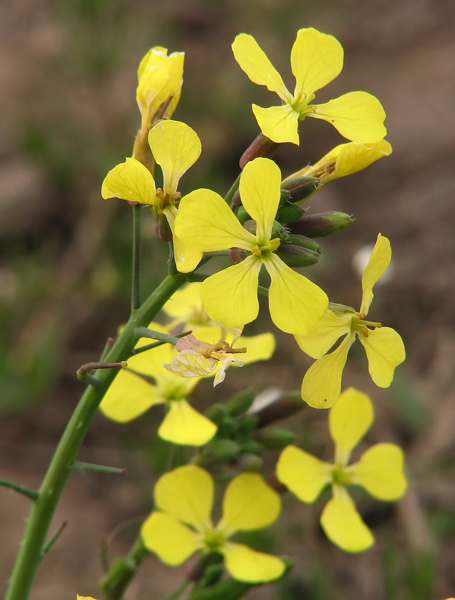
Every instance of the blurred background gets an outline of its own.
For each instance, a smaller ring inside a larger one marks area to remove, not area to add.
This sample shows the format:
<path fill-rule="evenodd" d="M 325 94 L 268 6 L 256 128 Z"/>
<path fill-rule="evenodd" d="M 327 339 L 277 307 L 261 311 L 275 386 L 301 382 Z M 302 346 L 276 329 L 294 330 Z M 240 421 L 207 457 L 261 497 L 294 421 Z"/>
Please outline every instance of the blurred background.
<path fill-rule="evenodd" d="M 455 77 L 454 0 L 318 0 L 218 0 L 121 1 L 117 0 L 4 0 L 0 8 L 0 476 L 37 488 L 59 437 L 84 387 L 74 375 L 80 365 L 97 358 L 106 340 L 127 317 L 129 309 L 131 213 L 125 202 L 101 199 L 99 188 L 107 171 L 130 154 L 139 119 L 135 98 L 137 63 L 152 45 L 186 52 L 183 94 L 175 118 L 187 122 L 201 136 L 202 157 L 180 182 L 183 194 L 202 185 L 224 194 L 238 174 L 238 158 L 258 132 L 250 104 L 276 105 L 276 96 L 251 83 L 234 60 L 229 46 L 238 32 L 252 33 L 293 90 L 288 56 L 298 28 L 312 26 L 338 37 L 346 52 L 343 74 L 316 95 L 319 103 L 351 90 L 366 90 L 383 102 L 393 154 L 357 175 L 332 182 L 308 202 L 312 210 L 342 210 L 357 219 L 348 231 L 323 241 L 324 261 L 304 273 L 320 284 L 333 300 L 359 307 L 360 283 L 351 261 L 355 253 L 382 233 L 392 240 L 393 277 L 376 291 L 371 317 L 399 330 L 406 344 L 407 358 L 388 390 L 373 387 L 361 352 L 352 353 L 343 381 L 372 394 L 377 419 L 362 448 L 378 441 L 396 441 L 404 447 L 408 459 L 409 493 L 397 504 L 379 503 L 359 494 L 359 507 L 377 537 L 374 548 L 358 556 L 346 555 L 326 541 L 318 523 L 325 496 L 311 507 L 285 497 L 286 513 L 261 541 L 263 549 L 296 557 L 296 569 L 284 582 L 250 594 L 252 598 L 339 600 L 368 596 L 369 600 L 441 599 L 455 593 L 455 404 L 454 400 L 455 186 Z M 68 520 L 65 532 L 39 569 L 31 600 L 74 599 L 76 593 L 96 596 L 100 567 L 100 543 L 108 537 L 110 556 L 126 553 L 150 509 L 154 477 L 162 467 L 166 450 L 154 434 L 160 413 L 153 411 L 126 427 L 97 416 L 81 451 L 80 460 L 129 468 L 127 477 L 74 473 L 66 487 L 53 524 L 53 532 Z M 289 336 L 277 334 L 278 349 L 273 363 L 228 372 L 227 381 L 214 393 L 209 383 L 201 384 L 194 404 L 200 408 L 224 399 L 248 384 L 297 389 L 309 361 Z M 283 147 L 275 157 L 285 176 L 317 159 L 343 140 L 328 124 L 308 118 L 301 127 L 301 146 Z M 29 503 L 26 498 L 0 487 L 0 586 L 4 587 L 20 540 Z M 176 587 L 177 575 L 149 555 L 125 597 L 130 600 L 164 597 Z M 324 411 L 305 410 L 293 423 L 299 444 L 329 461 L 333 452 Z M 155 237 L 152 219 L 144 218 L 144 294 L 149 292 L 166 271 L 166 248 Z M 265 310 L 252 332 L 271 327 Z"/>

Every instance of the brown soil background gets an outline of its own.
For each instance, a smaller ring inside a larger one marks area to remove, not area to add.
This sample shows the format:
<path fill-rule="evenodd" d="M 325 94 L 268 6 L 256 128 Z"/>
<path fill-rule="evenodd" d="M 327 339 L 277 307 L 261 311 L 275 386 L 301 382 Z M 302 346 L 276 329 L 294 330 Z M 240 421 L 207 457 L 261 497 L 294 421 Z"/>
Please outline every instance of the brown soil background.
<path fill-rule="evenodd" d="M 239 31 L 252 33 L 290 84 L 289 53 L 297 28 L 311 26 L 336 36 L 345 47 L 345 71 L 316 97 L 319 102 L 357 88 L 376 94 L 385 106 L 393 154 L 358 175 L 328 184 L 311 202 L 312 208 L 344 210 L 357 218 L 348 232 L 324 241 L 324 263 L 310 272 L 332 299 L 357 306 L 360 286 L 350 262 L 354 252 L 381 233 L 390 237 L 394 256 L 393 279 L 377 289 L 373 316 L 399 330 L 407 346 L 407 358 L 389 391 L 373 388 L 360 355 L 352 358 L 343 382 L 371 392 L 378 418 L 366 442 L 397 440 L 406 450 L 411 490 L 395 507 L 361 498 L 361 507 L 378 538 L 375 548 L 359 556 L 348 556 L 327 544 L 316 523 L 324 502 L 308 507 L 286 500 L 287 512 L 275 529 L 278 551 L 297 558 L 291 586 L 254 591 L 250 598 L 399 600 L 447 597 L 455 592 L 455 404 L 454 399 L 455 159 L 455 5 L 452 0 L 298 1 L 293 0 L 130 2 L 101 0 L 38 1 L 8 0 L 0 4 L 0 370 L 0 476 L 37 488 L 56 443 L 83 387 L 73 376 L 79 365 L 96 358 L 106 339 L 127 316 L 130 216 L 122 202 L 102 202 L 98 189 L 106 171 L 130 153 L 138 117 L 134 96 L 137 61 L 153 44 L 186 51 L 184 92 L 176 117 L 189 123 L 202 139 L 203 155 L 181 184 L 183 193 L 202 185 L 224 193 L 237 173 L 238 157 L 257 132 L 250 104 L 272 105 L 273 95 L 251 84 L 232 58 L 230 44 Z M 112 556 L 126 552 L 150 507 L 153 482 L 160 468 L 160 450 L 153 431 L 158 415 L 153 413 L 125 428 L 96 417 L 79 459 L 129 468 L 126 477 L 74 473 L 63 495 L 53 525 L 54 530 L 68 520 L 64 534 L 41 565 L 30 600 L 74 600 L 76 593 L 97 595 L 100 542 L 123 523 L 110 547 Z M 279 348 L 273 364 L 231 372 L 215 400 L 222 400 L 245 385 L 298 387 L 307 362 L 288 337 L 278 334 Z M 0 587 L 4 587 L 20 540 L 29 503 L 25 498 L 0 487 Z M 341 139 L 325 123 L 304 123 L 301 148 L 282 148 L 276 158 L 286 175 L 320 157 Z M 127 594 L 129 600 L 166 597 L 181 577 L 149 556 Z M 295 426 L 326 459 L 331 457 L 325 414 L 307 410 Z M 144 229 L 144 291 L 149 290 L 164 271 L 164 253 L 154 238 L 151 219 Z M 214 401 L 210 386 L 202 386 L 195 404 Z M 269 325 L 265 316 L 257 331 Z"/>

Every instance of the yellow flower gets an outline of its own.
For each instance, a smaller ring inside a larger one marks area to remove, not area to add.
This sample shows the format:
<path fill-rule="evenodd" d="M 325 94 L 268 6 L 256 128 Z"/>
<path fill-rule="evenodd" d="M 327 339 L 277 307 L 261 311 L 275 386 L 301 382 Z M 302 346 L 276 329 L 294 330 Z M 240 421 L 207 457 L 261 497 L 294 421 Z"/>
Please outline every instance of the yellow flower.
<path fill-rule="evenodd" d="M 157 46 L 150 49 L 141 61 L 138 70 L 138 84 L 136 96 L 142 119 L 142 126 L 145 127 L 150 124 L 163 103 L 171 96 L 171 100 L 162 117 L 170 118 L 179 102 L 183 80 L 183 72 L 184 52 L 175 52 L 168 55 L 166 48 Z"/>
<path fill-rule="evenodd" d="M 374 162 L 385 156 L 389 156 L 392 152 L 392 146 L 385 140 L 381 140 L 373 144 L 363 144 L 356 142 L 351 142 L 339 145 L 334 148 L 314 165 L 305 167 L 289 176 L 283 183 L 293 178 L 303 176 L 311 176 L 319 179 L 319 187 L 334 179 L 350 175 L 364 169 Z"/>
<path fill-rule="evenodd" d="M 333 36 L 322 33 L 312 28 L 299 29 L 291 54 L 291 66 L 296 82 L 293 95 L 286 87 L 281 77 L 252 36 L 244 33 L 238 35 L 232 45 L 235 59 L 253 83 L 266 86 L 269 91 L 276 92 L 283 102 L 282 106 L 263 108 L 253 104 L 253 111 L 263 135 L 278 143 L 289 142 L 299 145 L 298 123 L 306 117 L 311 117 L 324 120 L 332 124 L 345 138 L 362 143 L 374 143 L 386 136 L 386 130 L 383 124 L 385 113 L 379 101 L 374 96 L 362 91 L 350 92 L 324 104 L 316 105 L 312 104 L 316 91 L 325 86 L 338 76 L 343 66 L 343 48 Z"/>
<path fill-rule="evenodd" d="M 280 456 L 277 466 L 277 478 L 304 503 L 311 503 L 315 501 L 324 487 L 329 483 L 332 487 L 333 497 L 326 505 L 321 516 L 321 524 L 328 538 L 339 547 L 348 552 L 358 552 L 368 549 L 374 542 L 373 534 L 363 521 L 346 489 L 347 485 L 360 485 L 374 497 L 384 501 L 397 500 L 406 492 L 407 483 L 403 470 L 403 451 L 396 445 L 388 443 L 379 443 L 369 448 L 356 464 L 348 465 L 352 451 L 371 426 L 374 416 L 372 404 L 368 396 L 350 387 L 341 396 L 338 403 L 330 410 L 329 419 L 330 434 L 335 444 L 335 460 L 333 464 L 323 462 L 302 450 L 292 445 L 284 449 Z"/>
<path fill-rule="evenodd" d="M 285 565 L 279 558 L 253 550 L 244 545 L 232 542 L 228 539 L 237 531 L 248 531 L 262 528 L 274 523 L 282 509 L 279 495 L 267 485 L 259 474 L 251 473 L 244 473 L 237 476 L 228 484 L 223 501 L 223 516 L 215 527 L 212 522 L 211 515 L 214 498 L 214 481 L 209 473 L 197 466 L 187 465 L 178 468 L 162 476 L 155 486 L 155 504 L 158 510 L 153 512 L 145 522 L 140 532 L 145 546 L 159 557 L 162 562 L 171 566 L 179 565 L 189 558 L 196 550 L 204 553 L 217 552 L 223 555 L 227 571 L 237 580 L 253 583 L 271 581 L 280 577 L 284 573 Z"/>
<path fill-rule="evenodd" d="M 165 344 L 152 350 L 132 356 L 128 361 L 128 368 L 120 371 L 101 402 L 100 409 L 108 418 L 123 423 L 133 420 L 155 405 L 164 404 L 167 412 L 158 430 L 158 434 L 161 438 L 176 444 L 199 446 L 204 445 L 215 435 L 217 428 L 215 424 L 190 406 L 188 399 L 197 383 L 198 379 L 183 379 L 171 373 L 163 367 L 163 362 L 171 362 L 178 353 L 171 344 Z M 156 323 L 151 323 L 150 328 L 156 331 L 164 331 L 164 328 Z M 149 339 L 141 338 L 136 347 L 150 343 Z M 150 377 L 154 382 L 150 383 Z"/>
<path fill-rule="evenodd" d="M 92 597 L 84 596 L 77 595 L 77 600 L 96 600 L 96 599 Z"/>
<path fill-rule="evenodd" d="M 307 336 L 296 335 L 296 340 L 302 350 L 310 356 L 317 359 L 304 376 L 301 390 L 303 399 L 311 406 L 317 408 L 329 408 L 337 401 L 340 394 L 342 374 L 350 347 L 357 337 L 364 347 L 367 357 L 370 376 L 376 385 L 384 388 L 389 387 L 394 375 L 395 368 L 405 360 L 405 350 L 401 337 L 394 329 L 382 326 L 378 323 L 365 320 L 373 298 L 373 287 L 389 266 L 391 259 L 390 241 L 379 234 L 368 264 L 362 276 L 362 285 L 363 293 L 361 306 L 359 312 L 344 306 L 335 312 L 328 309 L 318 326 Z M 342 334 L 346 336 L 336 349 L 330 353 L 326 354 Z"/>
<path fill-rule="evenodd" d="M 259 273 L 263 264 L 270 275 L 269 304 L 271 317 L 276 326 L 288 333 L 307 333 L 316 326 L 327 308 L 328 300 L 325 293 L 305 277 L 289 268 L 274 252 L 280 246 L 279 238 L 272 238 L 272 229 L 280 198 L 281 173 L 277 165 L 269 159 L 257 158 L 245 166 L 241 176 L 239 190 L 245 210 L 256 222 L 256 234 L 252 233 L 243 228 L 221 196 L 209 189 L 200 189 L 190 193 L 181 200 L 175 226 L 177 236 L 190 248 L 200 252 L 218 251 L 236 247 L 251 253 L 243 261 L 209 277 L 202 283 L 202 297 L 205 309 L 210 318 L 228 328 L 249 323 L 257 317 L 259 309 L 257 294 Z"/>
<path fill-rule="evenodd" d="M 134 157 L 128 158 L 109 172 L 103 182 L 101 193 L 104 199 L 116 197 L 132 202 L 149 205 L 158 219 L 161 214 L 165 215 L 173 234 L 175 260 L 181 272 L 192 272 L 202 257 L 202 253 L 185 248 L 180 239 L 175 236 L 174 224 L 177 213 L 175 202 L 180 196 L 177 190 L 180 179 L 184 174 L 197 160 L 201 152 L 201 143 L 196 133 L 189 126 L 182 122 L 167 120 L 158 122 L 151 130 L 148 135 L 149 144 L 155 160 L 162 168 L 163 176 L 163 190 L 156 190 L 154 178 L 150 171 Z"/>

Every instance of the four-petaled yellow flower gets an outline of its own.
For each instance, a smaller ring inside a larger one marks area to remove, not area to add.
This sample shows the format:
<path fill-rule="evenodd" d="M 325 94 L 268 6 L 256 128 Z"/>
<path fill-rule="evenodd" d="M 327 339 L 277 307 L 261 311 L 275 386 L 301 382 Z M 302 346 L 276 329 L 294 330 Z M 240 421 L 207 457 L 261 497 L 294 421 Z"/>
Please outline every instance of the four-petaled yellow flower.
<path fill-rule="evenodd" d="M 389 142 L 385 140 L 381 140 L 373 144 L 363 144 L 356 142 L 351 142 L 338 145 L 317 162 L 313 165 L 310 165 L 303 168 L 286 178 L 283 183 L 292 178 L 303 176 L 311 176 L 319 179 L 319 188 L 326 183 L 335 179 L 349 175 L 364 169 L 374 162 L 385 156 L 389 156 L 392 152 L 392 148 Z"/>
<path fill-rule="evenodd" d="M 370 494 L 376 498 L 386 501 L 397 500 L 406 492 L 407 483 L 403 471 L 403 452 L 397 445 L 388 443 L 379 443 L 366 450 L 356 464 L 348 465 L 351 453 L 354 448 L 369 429 L 374 418 L 373 407 L 368 396 L 350 387 L 341 396 L 338 403 L 330 410 L 329 417 L 330 434 L 335 444 L 335 464 L 325 463 L 302 450 L 292 445 L 284 449 L 277 464 L 277 478 L 294 494 L 303 502 L 310 503 L 315 501 L 324 487 L 329 483 L 332 487 L 333 497 L 326 505 L 321 516 L 321 524 L 328 538 L 339 547 L 348 552 L 360 552 L 370 547 L 374 542 L 373 534 L 363 521 L 346 489 L 347 485 L 360 485 Z"/>
<path fill-rule="evenodd" d="M 279 168 L 273 161 L 263 158 L 256 158 L 245 166 L 240 179 L 239 191 L 245 209 L 256 222 L 256 234 L 243 228 L 222 197 L 209 189 L 200 189 L 190 193 L 181 200 L 175 226 L 176 233 L 186 246 L 197 251 L 204 252 L 224 250 L 236 247 L 251 252 L 243 261 L 209 277 L 202 283 L 202 297 L 205 308 L 210 318 L 228 328 L 249 323 L 257 317 L 259 309 L 257 293 L 259 273 L 263 264 L 270 275 L 269 302 L 271 318 L 277 327 L 288 333 L 307 333 L 315 327 L 322 317 L 328 305 L 327 296 L 320 288 L 286 265 L 274 252 L 279 246 L 280 240 L 272 237 L 272 229 L 280 198 L 281 173 Z"/>
<path fill-rule="evenodd" d="M 303 379 L 301 392 L 303 400 L 314 408 L 329 408 L 337 401 L 340 394 L 342 374 L 350 347 L 357 337 L 364 347 L 367 357 L 370 376 L 377 386 L 385 388 L 389 386 L 393 378 L 395 368 L 405 360 L 405 349 L 400 335 L 393 329 L 365 319 L 373 298 L 373 287 L 389 266 L 391 259 L 390 241 L 379 234 L 368 264 L 362 276 L 362 285 L 363 295 L 359 313 L 345 306 L 335 312 L 328 309 L 318 326 L 307 336 L 296 335 L 296 340 L 302 350 L 311 357 L 318 359 L 308 370 Z M 342 334 L 346 337 L 332 353 L 326 354 Z"/>
<path fill-rule="evenodd" d="M 196 133 L 186 123 L 170 120 L 158 122 L 151 130 L 148 135 L 149 144 L 155 161 L 161 166 L 163 173 L 163 190 L 156 190 L 154 178 L 149 170 L 140 162 L 133 157 L 128 158 L 109 172 L 103 182 L 101 194 L 104 199 L 116 197 L 132 202 L 149 205 L 157 219 L 164 214 L 173 233 L 174 252 L 176 263 L 181 272 L 190 272 L 196 267 L 202 256 L 201 252 L 190 250 L 184 246 L 179 238 L 175 236 L 174 223 L 177 213 L 175 202 L 180 196 L 177 190 L 179 181 L 184 174 L 197 160 L 201 152 L 201 143 Z"/>
<path fill-rule="evenodd" d="M 209 473 L 197 466 L 187 465 L 178 468 L 164 475 L 158 480 L 154 491 L 156 510 L 151 514 L 142 527 L 141 534 L 145 546 L 159 557 L 163 563 L 173 566 L 181 564 L 197 551 L 204 553 L 217 552 L 223 555 L 226 568 L 233 578 L 245 582 L 255 583 L 271 581 L 278 578 L 284 573 L 285 565 L 280 559 L 274 556 L 255 551 L 244 545 L 228 540 L 236 531 L 248 531 L 263 528 L 273 523 L 277 518 L 281 509 L 281 503 L 278 494 L 267 485 L 259 474 L 251 473 L 244 473 L 237 476 L 228 484 L 223 501 L 223 516 L 215 527 L 212 522 L 211 515 L 214 498 L 214 481 Z"/>
<path fill-rule="evenodd" d="M 296 82 L 293 95 L 286 87 L 281 77 L 252 36 L 244 33 L 238 35 L 232 45 L 235 59 L 253 83 L 266 86 L 270 91 L 276 92 L 284 104 L 278 107 L 262 108 L 253 104 L 253 111 L 263 134 L 277 143 L 290 142 L 299 145 L 298 123 L 306 117 L 311 117 L 324 120 L 330 123 L 347 139 L 362 143 L 374 143 L 386 136 L 386 130 L 384 126 L 385 113 L 378 99 L 370 94 L 360 91 L 350 92 L 324 104 L 316 105 L 312 104 L 316 91 L 325 86 L 338 76 L 343 66 L 343 47 L 333 36 L 322 33 L 312 28 L 299 30 L 291 52 L 291 66 Z"/>
<path fill-rule="evenodd" d="M 150 49 L 140 62 L 138 70 L 138 84 L 136 96 L 142 119 L 142 127 L 145 128 L 150 125 L 155 115 L 163 104 L 170 98 L 171 99 L 162 116 L 169 119 L 176 108 L 180 98 L 183 79 L 184 52 L 175 52 L 168 55 L 168 49 L 157 46 Z"/>

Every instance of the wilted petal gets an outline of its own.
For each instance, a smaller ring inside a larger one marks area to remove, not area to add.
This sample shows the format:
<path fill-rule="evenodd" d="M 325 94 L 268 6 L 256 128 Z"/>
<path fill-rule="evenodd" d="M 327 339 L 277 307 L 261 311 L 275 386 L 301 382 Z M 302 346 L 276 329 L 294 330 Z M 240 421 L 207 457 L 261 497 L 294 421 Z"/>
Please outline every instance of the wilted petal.
<path fill-rule="evenodd" d="M 212 373 L 218 365 L 218 361 L 213 358 L 208 358 L 193 350 L 187 349 L 182 351 L 169 363 L 164 363 L 163 366 L 169 371 L 176 375 L 189 378 L 196 377 L 205 377 Z"/>
<path fill-rule="evenodd" d="M 364 452 L 359 462 L 352 467 L 354 475 L 353 483 L 357 483 L 361 485 L 373 496 L 381 500 L 389 501 L 398 499 L 405 493 L 407 486 L 407 482 L 403 471 L 404 463 L 404 457 L 402 449 L 398 445 L 387 443 L 381 443 L 373 446 Z"/>
<path fill-rule="evenodd" d="M 345 390 L 341 395 L 338 401 L 331 409 L 329 415 L 329 424 L 331 436 L 335 443 L 336 449 L 336 462 L 346 465 L 349 459 L 352 450 L 369 429 L 374 419 L 374 413 L 372 404 L 370 398 L 365 394 L 351 387 Z"/>
<path fill-rule="evenodd" d="M 368 314 L 369 308 L 374 297 L 373 288 L 376 283 L 388 268 L 391 261 L 391 250 L 390 241 L 379 233 L 367 266 L 362 277 L 362 302 L 360 310 L 360 314 L 364 315 Z"/>
<path fill-rule="evenodd" d="M 214 490 L 214 484 L 213 479 L 209 473 L 203 469 L 194 465 L 184 465 L 164 474 L 157 482 L 154 493 L 156 506 L 177 519 L 194 527 L 200 531 L 212 527 L 210 516 L 213 504 Z"/>
<path fill-rule="evenodd" d="M 339 399 L 341 388 L 342 373 L 347 359 L 347 355 L 355 337 L 350 334 L 343 341 L 334 351 L 318 359 L 308 370 L 303 378 L 301 390 L 302 399 L 314 408 L 329 408 L 335 404 Z"/>
<path fill-rule="evenodd" d="M 256 583 L 272 581 L 278 579 L 285 571 L 285 563 L 277 557 L 267 554 L 255 551 L 244 545 L 228 542 L 220 549 L 224 556 L 226 568 L 234 579 L 250 583 Z"/>
<path fill-rule="evenodd" d="M 372 546 L 374 542 L 374 538 L 370 530 L 363 521 L 356 508 L 354 503 L 344 488 L 337 488 L 335 495 L 326 505 L 321 516 L 321 524 L 328 538 L 336 545 L 345 551 L 355 553 L 363 551 Z"/>
<path fill-rule="evenodd" d="M 387 132 L 383 124 L 385 117 L 384 109 L 378 99 L 374 96 L 365 92 L 357 91 L 345 94 L 324 104 L 314 106 L 314 112 L 309 113 L 307 116 L 324 120 L 330 123 L 338 130 L 341 135 L 350 140 L 362 143 L 374 143 L 384 138 Z"/>
<path fill-rule="evenodd" d="M 405 360 L 405 350 L 403 342 L 400 336 L 394 329 L 386 327 L 381 327 L 368 332 L 368 336 L 359 335 L 359 339 L 363 345 L 367 355 L 369 372 L 372 379 L 377 386 L 385 388 L 389 387 L 393 379 L 395 368 Z"/>
<path fill-rule="evenodd" d="M 150 172 L 144 165 L 134 158 L 126 158 L 125 162 L 118 165 L 108 172 L 103 182 L 102 186 L 101 195 L 105 199 L 116 197 L 129 201 L 150 205 L 154 204 L 155 198 L 155 183 L 153 177 Z"/>
<path fill-rule="evenodd" d="M 299 114 L 288 104 L 275 107 L 263 108 L 253 104 L 252 109 L 262 133 L 271 140 L 277 143 L 284 143 L 288 142 L 299 145 L 298 124 L 299 118 Z"/>
<path fill-rule="evenodd" d="M 222 530 L 228 535 L 239 530 L 245 531 L 263 528 L 274 522 L 277 518 L 281 510 L 281 503 L 279 495 L 265 482 L 261 475 L 254 473 L 244 473 L 235 477 L 229 484 L 226 490 L 223 501 L 223 516 L 217 528 Z"/>
<path fill-rule="evenodd" d="M 198 534 L 171 515 L 159 511 L 155 511 L 149 516 L 142 526 L 141 531 L 141 537 L 146 548 L 156 554 L 162 562 L 171 566 L 179 565 L 189 558 L 200 546 L 198 539 Z"/>
<path fill-rule="evenodd" d="M 287 333 L 296 334 L 307 334 L 316 327 L 327 309 L 328 299 L 324 291 L 309 280 L 286 265 L 278 256 L 272 254 L 263 261 L 271 279 L 271 284 L 269 290 L 269 305 L 271 317 L 276 326 Z"/>
<path fill-rule="evenodd" d="M 300 348 L 307 354 L 313 358 L 318 359 L 328 352 L 331 348 L 342 335 L 346 335 L 350 330 L 352 315 L 351 313 L 346 313 L 342 315 L 337 315 L 330 310 L 327 310 L 319 323 L 308 335 L 296 335 L 295 338 Z"/>
<path fill-rule="evenodd" d="M 269 91 L 276 92 L 283 101 L 289 101 L 291 96 L 285 85 L 281 77 L 266 55 L 252 36 L 241 32 L 235 39 L 232 45 L 232 49 L 236 60 L 241 68 L 254 83 L 266 86 Z"/>
<path fill-rule="evenodd" d="M 294 494 L 302 501 L 308 503 L 315 501 L 326 484 L 330 483 L 332 479 L 331 474 L 332 465 L 323 462 L 304 451 L 294 446 L 290 445 L 283 450 L 279 458 L 276 471 L 278 480 L 282 483 Z"/>
<path fill-rule="evenodd" d="M 215 434 L 217 430 L 216 425 L 211 421 L 193 408 L 186 400 L 176 400 L 168 403 L 169 409 L 163 421 L 158 430 L 158 434 L 161 438 L 176 444 L 196 446 L 201 446 L 208 442 Z"/>
<path fill-rule="evenodd" d="M 299 29 L 291 53 L 291 61 L 292 71 L 296 79 L 296 85 L 294 97 L 312 94 L 319 89 L 325 86 L 338 76 L 343 66 L 343 49 L 340 43 L 333 36 L 322 33 L 313 28 Z"/>
<path fill-rule="evenodd" d="M 161 166 L 163 173 L 163 189 L 165 193 L 170 194 L 177 190 L 179 180 L 183 175 L 196 161 L 200 155 L 201 151 L 201 143 L 195 131 L 183 122 L 168 120 L 162 120 L 149 131 L 148 139 L 155 161 Z"/>
<path fill-rule="evenodd" d="M 257 294 L 259 273 L 261 266 L 261 261 L 256 257 L 252 255 L 240 263 L 227 268 L 207 278 L 202 285 L 202 297 L 205 309 L 211 319 L 228 327 L 249 323 L 257 317 L 259 309 L 259 304 Z"/>

